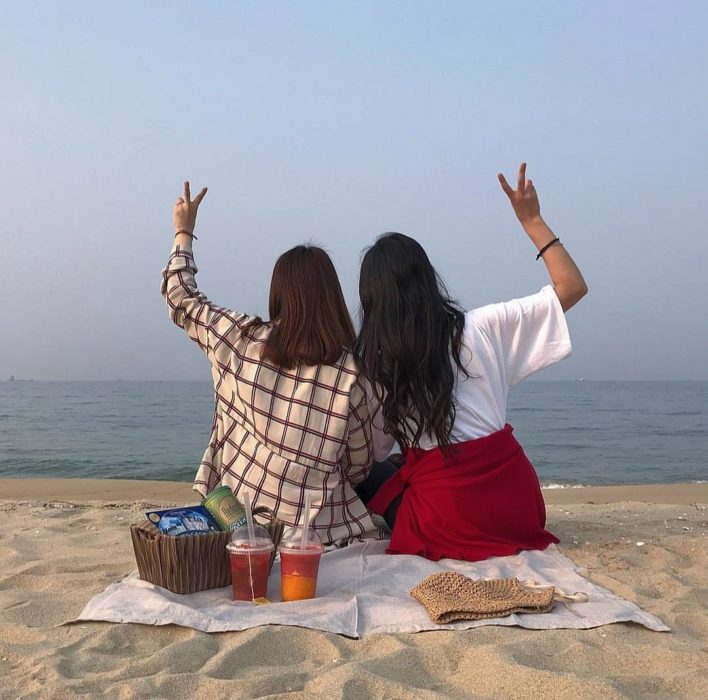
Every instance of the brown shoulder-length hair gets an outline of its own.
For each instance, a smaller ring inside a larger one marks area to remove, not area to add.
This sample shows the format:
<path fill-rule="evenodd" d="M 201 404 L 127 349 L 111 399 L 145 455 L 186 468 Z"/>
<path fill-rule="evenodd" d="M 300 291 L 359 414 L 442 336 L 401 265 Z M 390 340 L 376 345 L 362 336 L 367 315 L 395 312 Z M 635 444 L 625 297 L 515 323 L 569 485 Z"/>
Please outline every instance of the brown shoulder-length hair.
<path fill-rule="evenodd" d="M 291 370 L 299 363 L 310 365 L 334 363 L 346 349 L 352 349 L 355 339 L 355 333 L 335 268 L 328 254 L 321 248 L 309 245 L 299 245 L 283 253 L 276 262 L 272 276 L 269 300 L 269 314 L 274 326 L 266 340 L 261 353 L 262 359 Z"/>

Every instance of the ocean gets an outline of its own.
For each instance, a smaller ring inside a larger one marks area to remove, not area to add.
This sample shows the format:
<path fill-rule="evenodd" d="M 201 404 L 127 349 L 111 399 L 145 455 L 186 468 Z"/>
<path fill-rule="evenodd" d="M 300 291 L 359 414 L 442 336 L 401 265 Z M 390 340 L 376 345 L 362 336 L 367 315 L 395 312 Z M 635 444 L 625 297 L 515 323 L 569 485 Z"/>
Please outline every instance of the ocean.
<path fill-rule="evenodd" d="M 209 436 L 214 410 L 211 382 L 133 382 L 129 381 L 77 382 L 4 381 L 0 383 L 0 477 L 88 477 L 188 481 L 192 479 Z M 554 488 L 586 485 L 695 482 L 708 480 L 708 382 L 528 381 L 511 389 L 508 418 L 545 487 Z"/>

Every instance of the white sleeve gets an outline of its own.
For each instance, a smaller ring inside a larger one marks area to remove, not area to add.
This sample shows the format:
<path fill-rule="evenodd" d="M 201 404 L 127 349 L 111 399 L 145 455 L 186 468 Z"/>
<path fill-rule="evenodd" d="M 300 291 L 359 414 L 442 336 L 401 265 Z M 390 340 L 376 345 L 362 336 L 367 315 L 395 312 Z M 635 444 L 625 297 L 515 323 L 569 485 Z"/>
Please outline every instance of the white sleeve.
<path fill-rule="evenodd" d="M 379 462 L 383 461 L 390 455 L 391 451 L 396 443 L 394 438 L 384 431 L 384 427 L 381 407 L 375 396 L 370 384 L 367 380 L 365 384 L 371 423 L 371 433 L 373 456 L 374 462 Z"/>
<path fill-rule="evenodd" d="M 534 373 L 571 355 L 571 344 L 564 312 L 553 287 L 549 285 L 544 287 L 536 294 L 502 303 L 490 305 L 477 310 L 474 314 L 475 322 L 484 327 L 490 340 L 495 346 L 497 356 L 502 363 L 507 385 L 512 386 Z"/>

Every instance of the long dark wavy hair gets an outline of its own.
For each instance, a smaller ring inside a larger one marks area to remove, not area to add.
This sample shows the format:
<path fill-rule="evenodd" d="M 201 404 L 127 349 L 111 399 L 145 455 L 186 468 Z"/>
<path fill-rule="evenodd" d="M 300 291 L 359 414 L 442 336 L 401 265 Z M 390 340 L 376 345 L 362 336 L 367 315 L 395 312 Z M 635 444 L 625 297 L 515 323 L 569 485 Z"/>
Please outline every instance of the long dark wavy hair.
<path fill-rule="evenodd" d="M 331 258 L 322 248 L 312 245 L 299 245 L 282 254 L 277 260 L 273 270 L 269 299 L 269 315 L 274 327 L 265 341 L 261 354 L 261 358 L 288 369 L 293 369 L 300 363 L 306 365 L 331 364 L 337 361 L 347 349 L 351 350 L 355 340 L 355 332 L 336 271 Z M 257 317 L 244 329 L 244 333 L 265 323 Z"/>
<path fill-rule="evenodd" d="M 444 285 L 420 244 L 402 233 L 387 233 L 382 235 L 366 253 L 362 261 L 359 284 L 361 307 L 361 329 L 355 345 L 355 353 L 365 376 L 369 379 L 381 404 L 385 431 L 394 437 L 402 450 L 418 447 L 422 435 L 433 436 L 446 453 L 451 447 L 451 433 L 455 418 L 453 396 L 456 374 L 455 366 L 466 375 L 460 356 L 465 319 L 463 310 L 450 298 Z"/>

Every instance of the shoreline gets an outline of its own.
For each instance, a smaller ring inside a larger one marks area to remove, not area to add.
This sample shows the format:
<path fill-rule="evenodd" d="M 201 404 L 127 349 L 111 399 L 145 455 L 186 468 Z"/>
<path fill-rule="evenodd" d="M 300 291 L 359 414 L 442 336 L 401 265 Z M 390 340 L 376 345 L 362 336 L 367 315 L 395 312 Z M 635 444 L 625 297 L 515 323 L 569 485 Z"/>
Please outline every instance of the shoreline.
<path fill-rule="evenodd" d="M 56 478 L 0 478 L 0 501 L 37 500 L 69 500 L 88 503 L 101 502 L 147 502 L 168 505 L 184 505 L 197 503 L 200 497 L 191 489 L 191 482 L 182 482 L 110 479 Z M 625 502 L 636 502 L 677 505 L 708 504 L 708 483 L 680 483 L 676 484 L 648 484 L 572 487 L 543 489 L 543 495 L 547 504 L 607 504 Z"/>

